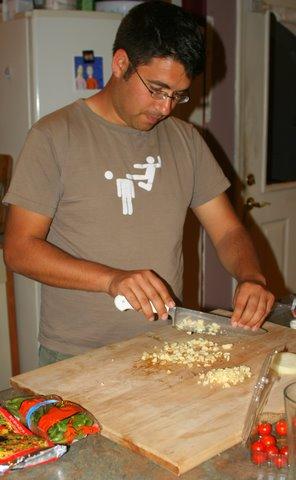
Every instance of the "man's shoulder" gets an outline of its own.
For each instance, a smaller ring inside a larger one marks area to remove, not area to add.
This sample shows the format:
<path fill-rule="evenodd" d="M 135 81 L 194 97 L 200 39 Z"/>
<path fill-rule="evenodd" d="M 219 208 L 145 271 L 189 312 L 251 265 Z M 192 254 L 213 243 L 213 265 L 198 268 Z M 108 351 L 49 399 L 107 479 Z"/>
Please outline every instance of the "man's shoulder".
<path fill-rule="evenodd" d="M 33 128 L 45 133 L 60 131 L 68 128 L 70 123 L 73 119 L 79 115 L 79 100 L 72 103 L 50 113 L 44 116 L 36 122 L 33 126 Z"/>
<path fill-rule="evenodd" d="M 192 138 L 192 136 L 196 134 L 199 137 L 199 133 L 196 127 L 191 123 L 187 121 L 181 119 L 174 116 L 170 116 L 164 121 L 164 125 L 166 129 L 181 133 Z"/>

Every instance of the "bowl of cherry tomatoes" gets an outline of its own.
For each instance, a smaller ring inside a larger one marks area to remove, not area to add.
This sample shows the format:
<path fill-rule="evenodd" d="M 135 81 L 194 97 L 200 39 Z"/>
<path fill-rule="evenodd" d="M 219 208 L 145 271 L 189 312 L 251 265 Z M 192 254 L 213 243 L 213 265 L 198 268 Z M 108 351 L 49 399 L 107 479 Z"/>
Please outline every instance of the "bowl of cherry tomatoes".
<path fill-rule="evenodd" d="M 263 417 L 255 427 L 250 443 L 250 458 L 253 463 L 259 466 L 266 466 L 269 468 L 273 467 L 276 469 L 284 469 L 288 468 L 288 455 L 287 426 L 287 422 L 284 416 L 281 417 L 270 414 L 270 417 Z"/>

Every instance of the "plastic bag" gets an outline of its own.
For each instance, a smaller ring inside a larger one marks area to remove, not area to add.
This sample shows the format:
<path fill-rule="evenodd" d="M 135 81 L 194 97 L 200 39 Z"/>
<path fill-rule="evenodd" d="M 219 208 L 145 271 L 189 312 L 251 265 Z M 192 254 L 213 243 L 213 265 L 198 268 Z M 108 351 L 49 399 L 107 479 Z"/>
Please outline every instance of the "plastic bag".
<path fill-rule="evenodd" d="M 30 417 L 27 416 L 27 424 L 29 429 L 34 433 L 55 443 L 62 444 L 69 444 L 91 434 L 95 434 L 99 432 L 100 428 L 95 418 L 81 406 L 72 402 L 67 401 L 64 401 L 53 404 L 43 404 L 37 405 L 31 409 Z"/>
<path fill-rule="evenodd" d="M 42 394 L 37 396 L 21 397 L 16 397 L 4 402 L 4 406 L 32 432 L 56 444 L 69 444 L 88 435 L 100 432 L 100 428 L 98 423 L 91 413 L 84 409 L 81 405 L 68 401 L 63 401 L 61 397 L 54 395 L 43 396 Z"/>
<path fill-rule="evenodd" d="M 37 405 L 45 405 L 50 404 L 57 403 L 62 401 L 61 397 L 54 395 L 45 396 L 43 395 L 33 395 L 31 396 L 20 396 L 7 400 L 3 403 L 5 408 L 25 425 L 28 425 L 28 418 L 30 417 L 32 409 Z"/>
<path fill-rule="evenodd" d="M 290 294 L 276 302 L 275 303 L 273 308 L 268 318 L 269 321 L 285 326 L 293 328 L 296 328 L 296 326 L 293 326 L 295 322 L 296 316 L 296 294 Z"/>
<path fill-rule="evenodd" d="M 59 445 L 57 446 L 47 439 L 38 437 L 33 434 L 17 419 L 4 408 L 0 406 L 0 474 L 5 473 L 7 470 L 20 469 L 25 467 L 56 460 L 67 451 L 67 447 Z"/>

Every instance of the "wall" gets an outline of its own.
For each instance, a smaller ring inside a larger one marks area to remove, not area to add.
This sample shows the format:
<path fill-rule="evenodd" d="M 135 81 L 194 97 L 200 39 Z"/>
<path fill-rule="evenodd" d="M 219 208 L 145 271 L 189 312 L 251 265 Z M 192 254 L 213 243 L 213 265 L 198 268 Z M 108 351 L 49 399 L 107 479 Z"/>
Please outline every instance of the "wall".
<path fill-rule="evenodd" d="M 207 16 L 212 17 L 214 30 L 212 40 L 212 69 L 211 74 L 213 85 L 211 93 L 211 106 L 210 119 L 205 125 L 206 140 L 219 163 L 230 180 L 233 178 L 234 173 L 232 167 L 234 156 L 234 96 L 235 68 L 236 0 L 207 0 Z M 213 307 L 217 306 L 228 308 L 232 305 L 232 280 L 221 265 L 213 248 L 210 241 L 206 237 L 204 258 L 205 266 L 204 289 L 204 303 L 206 307 Z"/>
<path fill-rule="evenodd" d="M 208 58 L 211 57 L 211 68 L 207 69 L 205 90 L 211 107 L 206 109 L 203 120 L 201 111 L 193 117 L 183 116 L 197 125 L 204 125 L 204 136 L 214 155 L 228 177 L 231 181 L 235 173 L 232 167 L 234 160 L 234 102 L 236 19 L 236 0 L 172 0 L 173 3 L 203 18 L 207 16 L 214 23 L 211 29 L 210 44 Z M 209 239 L 206 235 L 203 247 L 203 252 L 199 249 L 199 257 L 195 246 L 198 239 L 198 226 L 190 214 L 185 224 L 184 247 L 184 305 L 193 308 L 197 308 L 199 303 L 206 308 L 222 307 L 230 308 L 232 304 L 232 296 L 233 282 L 231 277 L 223 268 Z M 196 271 L 199 261 L 204 262 L 200 268 L 201 274 L 199 278 Z M 202 294 L 197 294 L 196 290 L 203 288 Z M 197 89 L 201 88 L 199 83 Z"/>

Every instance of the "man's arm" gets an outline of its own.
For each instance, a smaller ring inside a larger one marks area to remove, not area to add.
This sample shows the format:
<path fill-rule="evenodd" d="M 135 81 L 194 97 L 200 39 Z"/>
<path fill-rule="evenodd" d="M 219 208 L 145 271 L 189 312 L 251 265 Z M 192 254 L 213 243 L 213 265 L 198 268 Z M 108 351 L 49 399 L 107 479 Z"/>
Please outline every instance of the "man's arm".
<path fill-rule="evenodd" d="M 266 287 L 266 280 L 262 273 L 255 250 L 249 235 L 237 217 L 225 193 L 221 194 L 210 201 L 194 209 L 194 212 L 212 240 L 220 260 L 223 265 L 226 269 L 238 282 L 233 301 L 234 307 L 234 311 L 231 320 L 233 324 L 255 329 L 260 326 L 271 309 L 274 301 L 274 296 L 270 293 Z"/>
<path fill-rule="evenodd" d="M 46 216 L 35 213 L 14 205 L 9 207 L 5 232 L 4 247 L 4 258 L 7 265 L 11 270 L 49 285 L 56 287 L 106 293 L 114 297 L 118 294 L 124 295 L 137 311 L 141 311 L 149 319 L 154 318 L 149 300 L 153 302 L 160 318 L 167 318 L 165 305 L 174 306 L 174 302 L 165 285 L 157 275 L 149 270 L 140 270 L 126 271 L 109 267 L 98 263 L 76 258 L 50 243 L 46 239 L 52 219 Z"/>

